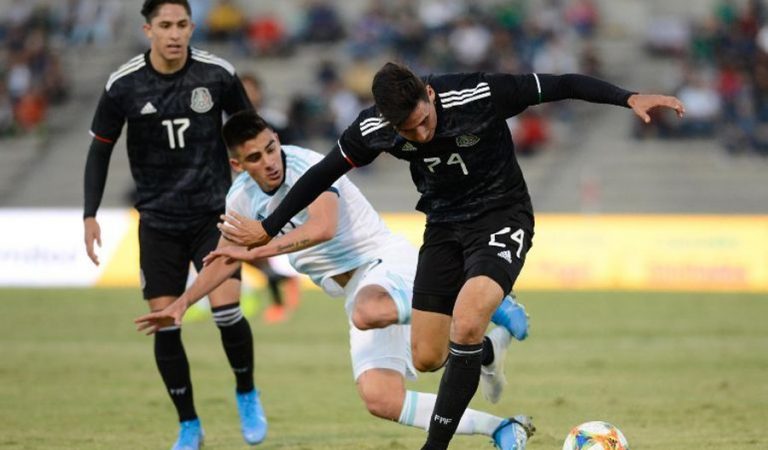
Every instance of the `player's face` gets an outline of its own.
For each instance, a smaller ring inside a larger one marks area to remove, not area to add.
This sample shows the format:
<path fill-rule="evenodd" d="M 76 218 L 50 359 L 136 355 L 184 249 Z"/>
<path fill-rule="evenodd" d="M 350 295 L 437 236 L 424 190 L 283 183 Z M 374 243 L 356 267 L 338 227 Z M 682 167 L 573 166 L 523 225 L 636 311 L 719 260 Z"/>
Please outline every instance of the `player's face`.
<path fill-rule="evenodd" d="M 434 102 L 435 98 L 435 93 L 431 86 L 427 86 L 427 90 L 429 101 L 420 101 L 406 120 L 395 129 L 404 138 L 412 142 L 425 143 L 431 141 L 434 136 L 437 125 L 437 116 Z"/>
<path fill-rule="evenodd" d="M 185 61 L 191 36 L 195 27 L 183 6 L 175 4 L 164 4 L 159 7 L 156 16 L 152 18 L 151 22 L 144 25 L 144 31 L 151 43 L 151 51 L 170 64 L 181 61 Z"/>
<path fill-rule="evenodd" d="M 247 141 L 237 149 L 239 157 L 230 159 L 231 166 L 237 171 L 246 171 L 254 181 L 258 184 L 262 191 L 268 192 L 273 191 L 281 185 L 284 177 L 284 168 L 279 140 L 276 134 L 270 129 L 265 129 L 256 137 Z"/>

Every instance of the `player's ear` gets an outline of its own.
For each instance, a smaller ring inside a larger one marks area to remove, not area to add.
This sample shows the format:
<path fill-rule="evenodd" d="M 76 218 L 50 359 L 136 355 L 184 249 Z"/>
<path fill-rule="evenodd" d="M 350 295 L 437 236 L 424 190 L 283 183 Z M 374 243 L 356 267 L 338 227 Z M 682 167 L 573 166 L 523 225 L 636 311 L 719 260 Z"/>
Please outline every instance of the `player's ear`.
<path fill-rule="evenodd" d="M 152 39 L 151 24 L 145 22 L 143 25 L 142 29 L 146 37 L 150 40 Z"/>
<path fill-rule="evenodd" d="M 427 84 L 426 87 L 428 97 L 431 103 L 434 103 L 435 101 L 435 92 L 431 85 Z"/>
<path fill-rule="evenodd" d="M 244 170 L 238 158 L 230 157 L 229 159 L 229 163 L 232 170 L 238 173 L 240 173 Z"/>

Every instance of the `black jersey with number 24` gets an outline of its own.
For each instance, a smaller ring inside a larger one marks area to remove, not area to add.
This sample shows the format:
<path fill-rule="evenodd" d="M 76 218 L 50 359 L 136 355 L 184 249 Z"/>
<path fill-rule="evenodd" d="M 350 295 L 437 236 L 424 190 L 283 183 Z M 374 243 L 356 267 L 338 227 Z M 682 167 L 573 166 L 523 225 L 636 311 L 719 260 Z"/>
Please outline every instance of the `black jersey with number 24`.
<path fill-rule="evenodd" d="M 526 107 L 540 102 L 540 86 L 536 75 L 470 73 L 460 74 L 434 75 L 424 79 L 436 92 L 435 106 L 438 118 L 435 136 L 430 142 L 422 144 L 405 140 L 378 113 L 375 106 L 362 111 L 355 122 L 346 129 L 338 144 L 345 157 L 356 166 L 368 164 L 383 151 L 410 162 L 411 176 L 421 196 L 416 208 L 426 214 L 429 223 L 449 222 L 470 220 L 488 210 L 516 204 L 530 209 L 530 197 L 520 168 L 515 156 L 513 143 L 506 119 L 522 112 Z"/>
<path fill-rule="evenodd" d="M 232 114 L 251 106 L 232 65 L 226 61 L 207 52 L 191 48 L 186 64 L 181 70 L 169 75 L 158 73 L 149 62 L 149 52 L 131 59 L 110 76 L 93 119 L 91 134 L 97 139 L 107 142 L 114 142 L 119 138 L 123 126 L 127 121 L 127 147 L 131 170 L 136 186 L 136 208 L 140 211 L 142 221 L 159 228 L 177 229 L 206 215 L 220 211 L 224 208 L 226 194 L 231 183 L 231 176 L 226 149 L 221 136 L 223 113 Z"/>

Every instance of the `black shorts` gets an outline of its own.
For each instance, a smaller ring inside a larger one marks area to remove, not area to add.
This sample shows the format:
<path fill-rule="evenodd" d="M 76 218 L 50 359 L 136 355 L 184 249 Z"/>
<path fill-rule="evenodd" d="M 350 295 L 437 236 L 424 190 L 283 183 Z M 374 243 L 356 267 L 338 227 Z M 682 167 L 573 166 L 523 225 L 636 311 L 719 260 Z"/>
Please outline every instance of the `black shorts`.
<path fill-rule="evenodd" d="M 220 233 L 216 225 L 218 221 L 219 214 L 214 214 L 196 222 L 188 228 L 181 230 L 163 230 L 151 227 L 140 221 L 139 226 L 140 267 L 141 283 L 144 299 L 150 299 L 162 296 L 180 296 L 185 290 L 189 274 L 190 262 L 192 262 L 198 272 L 202 269 L 202 258 L 216 248 L 220 237 Z M 240 269 L 231 278 L 240 279 Z"/>
<path fill-rule="evenodd" d="M 491 210 L 472 220 L 464 222 L 427 224 L 421 249 L 414 284 L 413 309 L 451 315 L 458 293 L 466 280 L 481 275 L 489 277 L 498 283 L 506 294 L 510 292 L 523 266 L 526 254 L 531 247 L 533 234 L 533 215 L 530 207 L 516 206 L 512 208 Z"/>

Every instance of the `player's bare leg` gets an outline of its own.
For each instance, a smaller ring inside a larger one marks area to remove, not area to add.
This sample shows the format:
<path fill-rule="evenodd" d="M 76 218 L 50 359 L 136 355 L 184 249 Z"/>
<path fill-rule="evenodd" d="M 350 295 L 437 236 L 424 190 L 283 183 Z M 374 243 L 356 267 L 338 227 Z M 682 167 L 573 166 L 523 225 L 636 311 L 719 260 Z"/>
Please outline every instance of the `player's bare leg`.
<path fill-rule="evenodd" d="M 448 356 L 450 330 L 452 317 L 448 315 L 432 312 L 413 310 L 412 325 L 412 354 L 415 368 L 422 372 L 435 371 L 445 366 Z M 483 395 L 492 403 L 496 403 L 499 399 L 505 383 L 503 371 L 504 356 L 512 336 L 507 327 L 499 326 L 487 333 L 483 341 L 484 347 L 493 347 L 492 355 L 483 358 Z M 523 337 L 527 336 L 527 321 L 518 320 L 513 330 Z M 520 315 L 520 309 L 498 308 L 495 314 L 506 319 L 510 312 Z"/>
<path fill-rule="evenodd" d="M 464 345 L 468 345 L 480 343 L 490 322 L 491 316 L 499 306 L 504 295 L 498 283 L 486 276 L 479 276 L 468 279 L 460 291 L 454 308 L 450 336 L 453 342 Z"/>
<path fill-rule="evenodd" d="M 435 394 L 410 391 L 406 390 L 403 375 L 395 370 L 383 369 L 372 369 L 362 373 L 357 379 L 357 390 L 368 411 L 376 417 L 395 421 L 401 424 L 428 430 L 430 419 L 436 398 Z M 492 437 L 508 419 L 504 419 L 484 412 L 471 409 L 467 409 L 461 419 L 457 429 L 456 433 L 469 435 L 476 434 Z"/>
<path fill-rule="evenodd" d="M 397 421 L 401 412 L 405 395 L 405 389 L 403 375 L 395 370 L 383 369 L 372 369 L 362 373 L 357 380 L 357 387 L 358 393 L 369 413 L 377 417 Z"/>
<path fill-rule="evenodd" d="M 378 328 L 383 328 L 390 325 L 400 323 L 398 309 L 394 301 L 387 290 L 380 286 L 376 285 L 368 285 L 359 290 L 355 298 L 354 307 L 351 317 L 352 322 L 358 329 L 363 330 Z"/>
<path fill-rule="evenodd" d="M 485 332 L 491 317 L 502 301 L 504 293 L 498 283 L 486 276 L 477 276 L 466 281 L 460 291 L 454 308 L 450 331 L 449 357 L 441 381 L 427 441 L 423 449 L 446 449 L 455 432 L 462 415 L 478 387 L 483 359 L 483 344 Z"/>
<path fill-rule="evenodd" d="M 438 313 L 418 310 L 414 309 L 412 313 L 411 341 L 413 362 L 416 369 L 422 372 L 430 372 L 440 369 L 446 362 L 448 355 L 449 336 L 451 324 L 451 316 Z"/>

